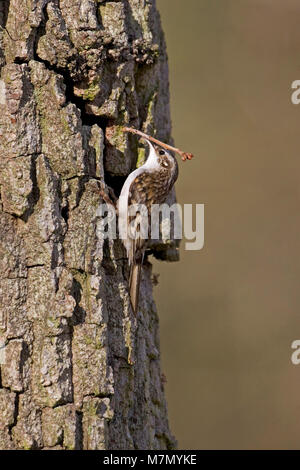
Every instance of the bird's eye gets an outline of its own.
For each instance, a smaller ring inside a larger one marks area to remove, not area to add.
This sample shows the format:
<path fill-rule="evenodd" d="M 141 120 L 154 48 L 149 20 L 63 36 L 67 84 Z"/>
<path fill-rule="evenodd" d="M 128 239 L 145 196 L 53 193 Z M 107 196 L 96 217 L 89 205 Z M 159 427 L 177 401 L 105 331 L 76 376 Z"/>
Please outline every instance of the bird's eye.
<path fill-rule="evenodd" d="M 163 150 L 159 150 L 159 155 L 162 155 L 160 156 L 165 155 L 165 151 Z"/>

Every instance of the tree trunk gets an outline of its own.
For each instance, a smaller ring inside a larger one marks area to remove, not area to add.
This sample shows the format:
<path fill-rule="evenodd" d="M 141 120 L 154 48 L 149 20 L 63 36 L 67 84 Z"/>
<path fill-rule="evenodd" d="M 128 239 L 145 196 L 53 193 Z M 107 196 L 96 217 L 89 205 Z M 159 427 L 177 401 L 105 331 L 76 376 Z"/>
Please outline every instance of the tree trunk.
<path fill-rule="evenodd" d="M 102 197 L 99 189 L 107 191 L 106 183 L 118 193 L 125 178 L 145 157 L 145 150 L 135 138 L 122 133 L 121 126 L 125 124 L 156 134 L 159 139 L 170 141 L 170 127 L 167 60 L 164 41 L 154 0 L 104 1 L 100 0 L 0 0 L 0 154 L 1 158 L 0 245 L 0 336 L 5 345 L 2 355 L 0 391 L 0 447 L 4 449 L 172 449 L 176 443 L 169 431 L 160 365 L 157 312 L 152 297 L 151 265 L 148 261 L 143 268 L 140 311 L 137 318 L 133 315 L 128 297 L 127 262 L 122 244 L 117 240 L 113 242 L 104 241 L 99 225 L 102 219 L 96 212 Z M 177 247 L 171 242 L 165 245 L 155 245 L 156 256 L 166 259 L 176 259 Z"/>

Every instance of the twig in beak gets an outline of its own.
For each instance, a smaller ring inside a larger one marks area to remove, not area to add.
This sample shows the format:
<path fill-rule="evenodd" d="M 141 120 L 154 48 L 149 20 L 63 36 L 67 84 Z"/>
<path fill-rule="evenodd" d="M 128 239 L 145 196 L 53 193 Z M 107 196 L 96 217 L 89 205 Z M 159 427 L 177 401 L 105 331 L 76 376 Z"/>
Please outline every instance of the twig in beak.
<path fill-rule="evenodd" d="M 164 143 L 160 141 L 155 138 L 148 135 L 136 129 L 128 127 L 123 127 L 123 132 L 129 132 L 140 136 L 153 142 L 162 147 L 166 149 L 174 152 L 180 155 L 182 160 L 183 161 L 190 160 L 193 158 L 193 154 L 181 151 L 180 149 L 174 147 Z"/>

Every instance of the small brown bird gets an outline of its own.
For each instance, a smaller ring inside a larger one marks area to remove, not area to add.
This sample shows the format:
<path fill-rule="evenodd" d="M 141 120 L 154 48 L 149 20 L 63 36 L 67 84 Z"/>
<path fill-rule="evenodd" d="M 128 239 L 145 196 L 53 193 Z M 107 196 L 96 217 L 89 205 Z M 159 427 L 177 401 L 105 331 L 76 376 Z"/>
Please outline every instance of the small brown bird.
<path fill-rule="evenodd" d="M 175 157 L 170 153 L 158 146 L 153 146 L 149 140 L 145 138 L 148 144 L 150 149 L 148 158 L 144 165 L 133 171 L 127 178 L 122 188 L 118 203 L 119 225 L 119 234 L 122 239 L 127 252 L 130 269 L 129 286 L 131 302 L 134 313 L 137 314 L 139 298 L 139 291 L 141 276 L 141 271 L 148 240 L 150 236 L 151 220 L 150 220 L 152 204 L 160 204 L 164 203 L 178 176 L 178 165 Z M 146 234 L 143 228 L 143 207 L 147 209 L 148 225 L 147 223 Z M 130 214 L 132 207 L 139 209 L 134 211 L 134 216 Z"/>

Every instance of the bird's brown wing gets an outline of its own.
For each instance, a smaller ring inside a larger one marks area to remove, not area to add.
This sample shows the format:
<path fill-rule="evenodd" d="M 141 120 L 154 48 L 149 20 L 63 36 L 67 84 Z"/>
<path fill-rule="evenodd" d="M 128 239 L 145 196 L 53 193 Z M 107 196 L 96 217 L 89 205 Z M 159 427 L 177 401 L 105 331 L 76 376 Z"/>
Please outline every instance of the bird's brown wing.
<path fill-rule="evenodd" d="M 141 204 L 145 205 L 148 211 L 148 225 L 150 229 L 150 221 L 151 207 L 154 203 L 158 204 L 164 201 L 170 189 L 170 184 L 174 181 L 170 181 L 168 172 L 161 170 L 162 171 L 143 172 L 135 178 L 130 187 L 128 201 L 128 208 L 134 204 Z M 131 240 L 131 246 L 129 255 L 130 271 L 130 276 L 129 280 L 131 301 L 134 312 L 137 313 L 138 308 L 140 281 L 141 281 L 142 267 L 146 245 L 146 239 L 138 236 L 136 238 Z M 142 216 L 139 220 L 139 213 L 137 213 L 136 222 L 141 222 Z M 129 217 L 128 222 L 130 225 L 133 221 L 133 218 Z"/>

